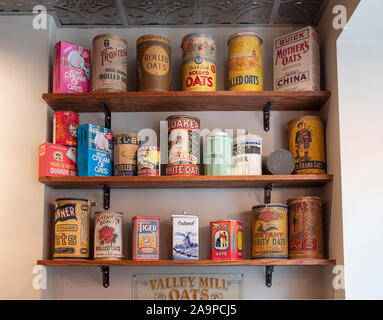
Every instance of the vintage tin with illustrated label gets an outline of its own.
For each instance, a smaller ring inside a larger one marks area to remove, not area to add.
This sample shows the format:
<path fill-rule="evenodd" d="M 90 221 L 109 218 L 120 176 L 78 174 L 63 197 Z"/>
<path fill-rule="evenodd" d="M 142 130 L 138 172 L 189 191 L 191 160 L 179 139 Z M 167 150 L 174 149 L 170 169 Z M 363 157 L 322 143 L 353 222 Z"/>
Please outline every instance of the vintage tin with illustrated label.
<path fill-rule="evenodd" d="M 171 88 L 171 41 L 162 35 L 154 34 L 146 34 L 137 39 L 136 48 L 137 46 L 137 91 L 169 91 Z"/>
<path fill-rule="evenodd" d="M 290 151 L 295 159 L 295 172 L 298 174 L 326 174 L 325 145 L 324 130 L 323 123 L 319 116 L 304 116 L 291 120 L 289 123 L 289 139 Z"/>
<path fill-rule="evenodd" d="M 167 118 L 168 126 L 168 164 L 166 168 L 166 175 L 199 175 L 200 151 L 200 122 L 198 118 L 190 115 L 174 115 Z"/>
<path fill-rule="evenodd" d="M 263 61 L 262 57 L 263 45 L 263 40 L 259 35 L 253 32 L 241 32 L 231 35 L 228 41 L 229 69 L 228 81 L 229 83 L 229 90 L 234 91 L 263 91 Z"/>
<path fill-rule="evenodd" d="M 138 176 L 160 176 L 160 148 L 156 146 L 140 146 L 137 152 L 137 156 Z"/>
<path fill-rule="evenodd" d="M 133 224 L 133 260 L 159 260 L 159 235 L 160 219 L 157 217 L 136 216 L 132 218 Z"/>
<path fill-rule="evenodd" d="M 127 91 L 127 41 L 123 38 L 117 35 L 111 34 L 100 34 L 93 39 L 92 60 L 92 81 L 91 86 L 93 92 L 123 92 Z"/>
<path fill-rule="evenodd" d="M 299 198 L 288 199 L 289 217 L 289 259 L 296 259 L 306 258 L 319 259 L 324 259 L 323 227 L 323 216 L 322 212 L 323 202 L 319 197 L 299 197 Z"/>
<path fill-rule="evenodd" d="M 215 39 L 211 36 L 207 34 L 197 33 L 193 33 L 185 36 L 182 41 L 182 48 L 183 68 L 182 66 L 183 91 L 216 91 L 216 48 Z"/>
<path fill-rule="evenodd" d="M 266 204 L 264 205 L 257 205 L 252 208 L 252 258 L 257 259 L 261 259 L 263 258 L 268 259 L 272 258 L 279 259 L 288 259 L 288 216 L 287 218 L 288 208 L 286 204 Z"/>
<path fill-rule="evenodd" d="M 262 175 L 262 142 L 263 138 L 257 135 L 246 134 L 238 137 L 233 140 L 233 168 L 232 175 Z"/>
<path fill-rule="evenodd" d="M 58 111 L 54 113 L 53 132 L 53 144 L 61 144 L 66 146 L 75 147 L 77 146 L 78 131 L 79 121 L 79 114 L 69 111 Z"/>
<path fill-rule="evenodd" d="M 241 222 L 234 220 L 218 220 L 220 221 L 210 222 L 211 240 L 211 249 L 210 258 L 213 260 L 238 260 L 243 259 L 243 244 L 242 246 L 243 227 Z"/>
<path fill-rule="evenodd" d="M 62 198 L 60 199 L 56 199 L 55 206 L 54 231 L 55 232 L 54 259 L 89 259 L 90 208 L 91 204 L 87 199 Z"/>
<path fill-rule="evenodd" d="M 77 176 L 77 148 L 65 146 L 60 144 L 45 143 L 39 146 L 39 177 L 46 176 Z"/>
<path fill-rule="evenodd" d="M 139 145 L 138 139 L 136 133 L 121 133 L 115 135 L 114 140 L 114 176 L 137 176 L 137 152 Z"/>
<path fill-rule="evenodd" d="M 223 175 L 232 175 L 232 139 L 228 133 L 224 132 L 216 132 L 208 135 L 205 140 L 204 147 L 204 163 L 205 175 L 210 175 L 214 176 Z"/>
<path fill-rule="evenodd" d="M 174 260 L 199 260 L 199 217 L 195 215 L 189 215 L 183 214 L 181 215 L 172 215 L 173 235 L 173 242 L 172 251 Z"/>

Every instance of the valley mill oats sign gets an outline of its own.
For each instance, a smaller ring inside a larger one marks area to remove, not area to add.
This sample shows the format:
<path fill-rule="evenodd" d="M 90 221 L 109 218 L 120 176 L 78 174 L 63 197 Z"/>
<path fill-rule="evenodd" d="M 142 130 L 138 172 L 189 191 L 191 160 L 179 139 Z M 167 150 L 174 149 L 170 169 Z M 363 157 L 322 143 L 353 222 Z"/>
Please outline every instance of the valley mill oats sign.
<path fill-rule="evenodd" d="M 134 274 L 133 279 L 133 298 L 141 300 L 239 300 L 243 298 L 243 274 Z"/>

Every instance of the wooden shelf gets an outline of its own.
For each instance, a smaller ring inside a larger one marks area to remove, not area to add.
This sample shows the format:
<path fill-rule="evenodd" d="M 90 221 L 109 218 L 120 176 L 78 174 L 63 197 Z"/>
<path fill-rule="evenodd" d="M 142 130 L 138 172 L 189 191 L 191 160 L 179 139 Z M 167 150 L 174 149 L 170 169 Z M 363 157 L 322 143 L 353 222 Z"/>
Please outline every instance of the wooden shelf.
<path fill-rule="evenodd" d="M 135 92 L 113 93 L 89 93 L 43 94 L 43 98 L 54 111 L 69 110 L 80 113 L 83 112 L 103 112 L 102 103 L 106 103 L 111 112 L 153 112 L 176 111 L 263 111 L 265 104 L 269 101 L 273 101 L 272 111 L 319 111 L 330 96 L 330 92 L 324 91 L 296 91 L 284 92 L 264 91 L 260 92 L 230 91 L 196 92 L 170 91 L 168 92 Z"/>
<path fill-rule="evenodd" d="M 39 177 L 39 181 L 47 186 L 57 189 L 100 189 L 104 184 L 113 189 L 161 189 L 184 188 L 263 188 L 272 182 L 273 188 L 300 188 L 321 187 L 333 180 L 333 175 L 261 175 L 259 176 L 166 176 L 154 177 L 132 176 L 87 177 Z"/>
<path fill-rule="evenodd" d="M 61 260 L 38 260 L 36 264 L 47 266 L 133 266 L 131 267 L 138 266 L 318 266 L 335 265 L 337 260 L 317 259 L 265 259 L 243 260 L 224 261 L 222 260 L 169 260 L 147 261 L 121 260 L 76 260 L 65 259 Z"/>

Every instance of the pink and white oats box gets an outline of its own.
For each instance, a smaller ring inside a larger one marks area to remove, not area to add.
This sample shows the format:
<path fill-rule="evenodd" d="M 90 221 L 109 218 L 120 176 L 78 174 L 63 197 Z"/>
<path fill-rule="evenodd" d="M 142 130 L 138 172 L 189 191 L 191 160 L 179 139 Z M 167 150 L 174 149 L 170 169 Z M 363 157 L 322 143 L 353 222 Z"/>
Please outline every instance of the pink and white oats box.
<path fill-rule="evenodd" d="M 53 84 L 53 93 L 86 93 L 90 91 L 90 50 L 64 41 L 60 41 L 56 43 L 54 50 Z"/>

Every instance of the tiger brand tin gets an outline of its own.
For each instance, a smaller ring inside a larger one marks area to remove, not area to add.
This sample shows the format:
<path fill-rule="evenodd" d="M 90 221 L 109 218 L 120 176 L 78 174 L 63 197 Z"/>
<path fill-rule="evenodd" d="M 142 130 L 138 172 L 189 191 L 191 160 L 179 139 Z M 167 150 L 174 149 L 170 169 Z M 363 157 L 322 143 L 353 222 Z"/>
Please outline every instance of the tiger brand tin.
<path fill-rule="evenodd" d="M 323 216 L 322 212 L 323 202 L 319 197 L 299 197 L 291 199 L 287 201 L 289 212 L 289 258 L 292 259 L 310 258 L 317 259 L 324 259 L 323 227 Z"/>
<path fill-rule="evenodd" d="M 211 240 L 211 251 L 210 258 L 213 260 L 241 260 L 243 257 L 243 248 L 242 243 L 243 227 L 241 222 L 234 220 L 219 220 L 214 222 L 210 222 Z"/>
<path fill-rule="evenodd" d="M 232 175 L 262 175 L 262 142 L 263 138 L 257 135 L 246 134 L 236 137 L 233 141 L 233 168 Z"/>
<path fill-rule="evenodd" d="M 168 127 L 168 164 L 166 168 L 166 175 L 199 175 L 200 151 L 200 120 L 194 116 L 188 115 L 175 115 L 167 117 Z"/>
<path fill-rule="evenodd" d="M 324 130 L 323 123 L 319 116 L 304 116 L 291 120 L 289 123 L 289 141 L 290 151 L 293 155 L 295 159 L 295 172 L 298 174 L 326 174 L 325 145 Z"/>
<path fill-rule="evenodd" d="M 137 51 L 137 87 L 138 91 L 169 91 L 171 88 L 171 43 L 169 39 L 161 35 L 155 34 L 147 34 L 138 38 L 136 43 Z"/>
<path fill-rule="evenodd" d="M 136 133 L 121 133 L 115 135 L 114 140 L 114 176 L 137 176 L 137 152 L 139 145 L 138 139 Z"/>
<path fill-rule="evenodd" d="M 234 91 L 263 91 L 263 61 L 262 57 L 263 45 L 263 40 L 256 32 L 240 32 L 231 35 L 228 41 L 228 51 L 229 61 L 228 80 L 229 90 Z"/>
<path fill-rule="evenodd" d="M 54 113 L 53 120 L 53 144 L 61 144 L 66 146 L 75 147 L 77 146 L 78 131 L 79 121 L 79 114 L 69 111 L 58 111 Z"/>
<path fill-rule="evenodd" d="M 137 152 L 137 158 L 138 176 L 160 176 L 160 148 L 156 146 L 140 146 Z"/>
<path fill-rule="evenodd" d="M 182 41 L 182 51 L 183 65 L 182 69 L 183 87 L 183 91 L 216 91 L 216 45 L 214 37 L 207 34 L 197 33 L 192 33 L 185 36 Z"/>
<path fill-rule="evenodd" d="M 220 175 L 231 175 L 232 171 L 232 139 L 228 133 L 224 132 L 216 132 L 208 135 L 205 140 L 204 147 L 204 163 L 205 175 L 217 176 Z"/>
<path fill-rule="evenodd" d="M 105 211 L 95 212 L 94 219 L 94 259 L 118 260 L 122 259 L 123 255 L 122 250 L 122 235 L 123 215 L 122 213 Z"/>
<path fill-rule="evenodd" d="M 133 260 L 159 260 L 159 239 L 160 217 L 152 217 L 136 216 L 132 218 L 133 224 Z"/>
<path fill-rule="evenodd" d="M 100 34 L 93 39 L 92 60 L 92 79 L 91 86 L 93 92 L 122 92 L 127 91 L 127 41 L 123 38 L 117 35 L 111 34 Z"/>
<path fill-rule="evenodd" d="M 172 238 L 173 242 L 172 246 L 173 260 L 199 260 L 199 217 L 196 215 L 192 215 L 182 214 L 180 215 L 172 215 L 172 228 L 173 234 Z"/>
<path fill-rule="evenodd" d="M 288 207 L 284 204 L 266 204 L 264 205 L 257 205 L 252 208 L 252 258 L 256 259 L 260 259 L 264 258 L 268 259 L 272 258 L 279 259 L 288 259 Z"/>
<path fill-rule="evenodd" d="M 87 199 L 65 198 L 61 198 L 55 200 L 55 210 L 54 227 L 55 237 L 54 252 L 53 259 L 89 259 L 90 208 L 90 203 Z"/>

